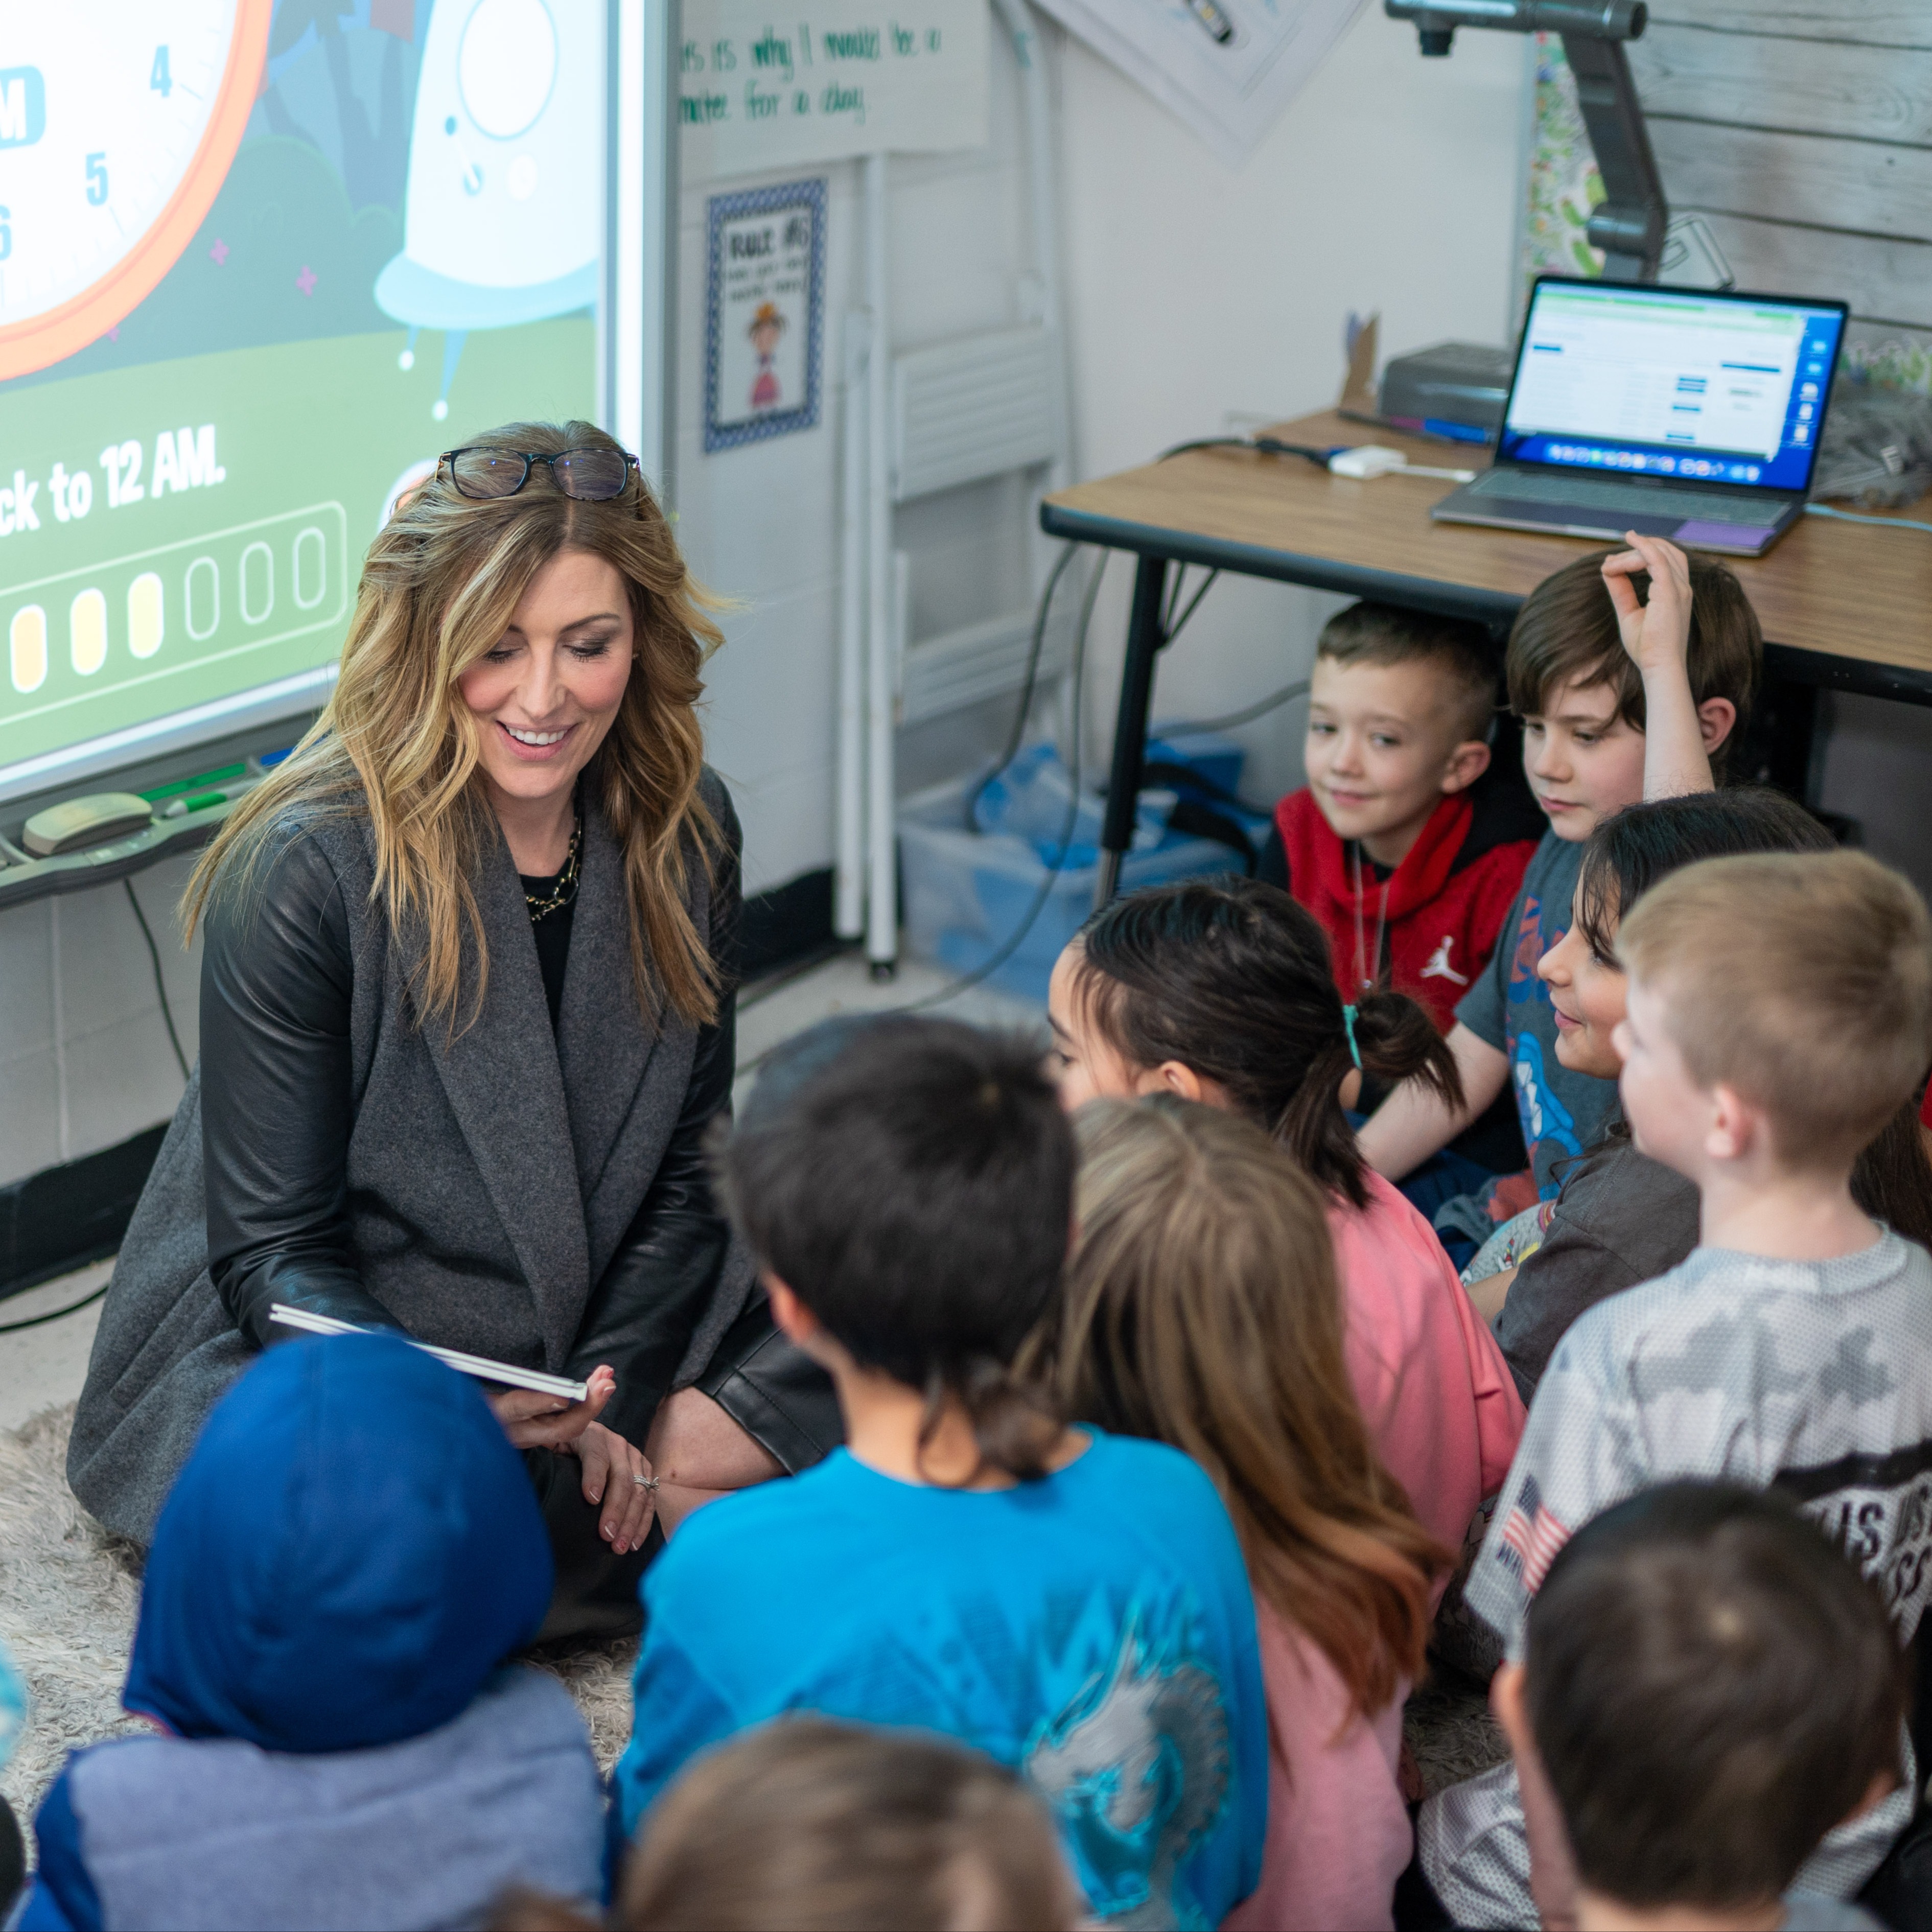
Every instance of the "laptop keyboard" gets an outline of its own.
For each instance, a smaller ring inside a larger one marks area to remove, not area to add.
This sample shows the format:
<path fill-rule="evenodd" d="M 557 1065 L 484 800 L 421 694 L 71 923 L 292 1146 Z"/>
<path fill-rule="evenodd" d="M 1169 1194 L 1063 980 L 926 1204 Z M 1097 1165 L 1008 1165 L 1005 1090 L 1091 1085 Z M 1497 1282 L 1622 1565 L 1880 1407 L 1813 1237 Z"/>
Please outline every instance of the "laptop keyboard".
<path fill-rule="evenodd" d="M 1653 516 L 1680 506 L 1696 520 L 1760 527 L 1774 522 L 1782 506 L 1778 500 L 1761 494 L 1722 494 L 1701 490 L 1678 494 L 1668 488 L 1638 488 L 1562 471 L 1545 473 L 1528 468 L 1486 470 L 1466 488 L 1472 494 L 1524 502 L 1570 506 L 1585 510 Z"/>

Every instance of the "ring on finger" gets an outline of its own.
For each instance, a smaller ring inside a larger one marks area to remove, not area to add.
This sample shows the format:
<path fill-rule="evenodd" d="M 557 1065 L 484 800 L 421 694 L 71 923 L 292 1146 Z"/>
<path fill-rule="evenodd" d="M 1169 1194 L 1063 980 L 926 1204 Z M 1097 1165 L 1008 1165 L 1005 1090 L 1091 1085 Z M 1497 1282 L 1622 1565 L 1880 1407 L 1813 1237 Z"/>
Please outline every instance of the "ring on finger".
<path fill-rule="evenodd" d="M 649 1492 L 656 1492 L 659 1486 L 659 1480 L 654 1475 L 646 1476 L 634 1474 L 631 1479 L 636 1486 Z"/>

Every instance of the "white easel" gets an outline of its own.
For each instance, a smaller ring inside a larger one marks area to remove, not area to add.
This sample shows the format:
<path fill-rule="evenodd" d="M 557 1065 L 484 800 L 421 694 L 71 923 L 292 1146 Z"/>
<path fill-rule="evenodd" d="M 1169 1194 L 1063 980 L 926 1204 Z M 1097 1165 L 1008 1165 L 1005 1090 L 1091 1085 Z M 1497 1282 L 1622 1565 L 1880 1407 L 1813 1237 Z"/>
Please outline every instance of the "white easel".
<path fill-rule="evenodd" d="M 895 761 L 896 730 L 1018 688 L 1023 680 L 1034 613 L 1029 607 L 929 638 L 908 638 L 908 560 L 892 547 L 895 506 L 946 489 L 1017 471 L 1034 478 L 1025 502 L 1036 593 L 1048 566 L 1035 520 L 1039 496 L 1070 481 L 1070 435 L 1049 102 L 1035 24 L 1025 0 L 990 0 L 1016 57 L 1023 109 L 1029 193 L 1030 269 L 1019 277 L 1019 325 L 895 353 L 890 348 L 886 154 L 863 160 L 866 304 L 844 318 L 844 387 L 835 928 L 842 938 L 863 938 L 874 977 L 890 976 L 898 953 Z M 1042 652 L 1042 682 L 1059 668 Z"/>

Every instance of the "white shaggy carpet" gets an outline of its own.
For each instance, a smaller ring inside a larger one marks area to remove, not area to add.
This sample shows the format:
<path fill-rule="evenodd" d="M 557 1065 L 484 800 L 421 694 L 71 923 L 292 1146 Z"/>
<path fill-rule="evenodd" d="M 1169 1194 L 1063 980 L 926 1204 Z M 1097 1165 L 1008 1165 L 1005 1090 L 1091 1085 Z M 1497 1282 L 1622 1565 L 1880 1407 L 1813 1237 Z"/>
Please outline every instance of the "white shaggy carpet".
<path fill-rule="evenodd" d="M 109 1534 L 80 1506 L 65 1484 L 64 1468 L 73 1404 L 40 1412 L 15 1432 L 0 1432 L 0 1636 L 28 1684 L 28 1715 L 14 1756 L 0 1775 L 0 1789 L 24 1823 L 72 1748 L 140 1726 L 118 1708 L 138 1597 L 140 1556 L 135 1546 Z M 600 1767 L 608 1769 L 628 1738 L 635 1640 L 553 1646 L 536 1658 L 571 1689 L 589 1725 Z"/>
<path fill-rule="evenodd" d="M 0 1432 L 0 1636 L 26 1677 L 30 1698 L 28 1720 L 14 1757 L 0 1775 L 0 1789 L 25 1823 L 70 1749 L 139 1726 L 118 1708 L 139 1592 L 140 1552 L 104 1531 L 71 1496 L 63 1471 L 73 1405 L 43 1411 L 15 1432 Z M 1452 1678 L 1424 1686 L 1409 1701 L 1404 1727 L 1425 1790 L 1432 1791 L 1496 1762 L 1508 1753 L 1479 1688 Z M 630 1679 L 638 1647 L 634 1639 L 553 1646 L 536 1658 L 571 1689 L 588 1724 L 600 1767 L 608 1769 L 628 1738 L 631 1716 Z"/>

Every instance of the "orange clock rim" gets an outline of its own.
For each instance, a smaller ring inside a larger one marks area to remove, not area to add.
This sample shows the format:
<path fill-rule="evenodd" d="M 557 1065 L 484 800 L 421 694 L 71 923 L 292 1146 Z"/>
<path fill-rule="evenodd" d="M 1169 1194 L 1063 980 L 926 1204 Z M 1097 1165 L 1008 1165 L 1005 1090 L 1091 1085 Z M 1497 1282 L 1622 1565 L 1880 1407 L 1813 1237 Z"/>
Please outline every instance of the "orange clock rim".
<path fill-rule="evenodd" d="M 274 0 L 237 0 L 236 26 L 215 106 L 194 155 L 167 205 L 127 255 L 86 290 L 46 314 L 0 328 L 0 381 L 36 372 L 87 346 L 134 310 L 155 288 L 184 252 L 213 205 L 230 170 L 258 96 L 258 83 L 265 65 Z"/>

